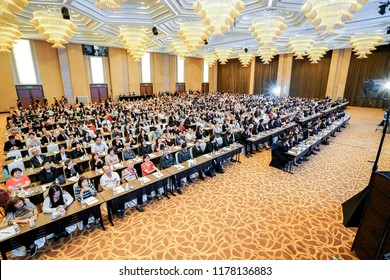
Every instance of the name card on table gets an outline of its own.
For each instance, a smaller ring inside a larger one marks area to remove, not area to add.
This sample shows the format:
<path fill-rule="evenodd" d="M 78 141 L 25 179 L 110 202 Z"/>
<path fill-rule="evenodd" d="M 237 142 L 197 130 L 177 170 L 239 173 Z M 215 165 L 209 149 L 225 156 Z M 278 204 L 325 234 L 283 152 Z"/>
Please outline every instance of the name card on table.
<path fill-rule="evenodd" d="M 121 186 L 119 186 L 115 188 L 117 194 L 119 194 L 125 191 L 125 189 Z"/>
<path fill-rule="evenodd" d="M 146 183 L 150 181 L 150 179 L 145 177 L 142 177 L 138 179 L 142 182 L 145 183 Z"/>
<path fill-rule="evenodd" d="M 149 154 L 150 159 L 151 158 L 155 158 L 157 156 L 154 154 Z"/>
<path fill-rule="evenodd" d="M 152 174 L 157 178 L 160 178 L 164 176 L 162 173 L 158 172 Z"/>
<path fill-rule="evenodd" d="M 78 181 L 79 178 L 75 176 L 73 176 L 67 179 L 71 181 L 74 182 Z"/>
<path fill-rule="evenodd" d="M 90 197 L 89 197 L 83 200 L 88 204 L 86 205 L 91 205 L 99 201 L 94 197 L 92 196 Z"/>
<path fill-rule="evenodd" d="M 142 159 L 138 157 L 137 157 L 133 159 L 137 162 L 143 161 L 142 160 Z"/>
<path fill-rule="evenodd" d="M 179 170 L 180 170 L 184 168 L 185 167 L 179 164 L 177 165 L 173 165 Z"/>
<path fill-rule="evenodd" d="M 208 159 L 212 158 L 212 156 L 208 154 L 205 154 L 204 157 Z"/>
<path fill-rule="evenodd" d="M 118 169 L 123 167 L 122 164 L 118 163 L 113 165 L 114 169 Z"/>

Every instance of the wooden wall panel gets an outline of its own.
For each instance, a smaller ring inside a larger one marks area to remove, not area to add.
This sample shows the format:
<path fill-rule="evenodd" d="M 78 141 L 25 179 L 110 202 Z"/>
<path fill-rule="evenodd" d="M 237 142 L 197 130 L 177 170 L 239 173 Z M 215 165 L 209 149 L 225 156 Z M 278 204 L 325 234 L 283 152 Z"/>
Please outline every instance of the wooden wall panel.
<path fill-rule="evenodd" d="M 279 56 L 275 56 L 269 64 L 265 64 L 261 61 L 260 57 L 256 57 L 255 63 L 254 80 L 254 94 L 267 94 L 273 86 L 275 86 L 277 82 L 278 67 L 279 61 Z"/>
<path fill-rule="evenodd" d="M 249 93 L 250 83 L 250 75 L 251 67 L 242 67 L 242 66 L 238 59 L 229 59 L 225 65 L 221 65 L 218 61 L 217 86 L 218 91 L 223 91 L 225 92 L 230 91 L 234 93 Z"/>
<path fill-rule="evenodd" d="M 369 79 L 390 79 L 390 45 L 385 45 L 379 47 L 369 55 L 367 59 L 357 59 L 355 55 L 351 56 L 350 64 L 345 90 L 344 98 L 350 101 L 350 105 L 357 106 L 382 108 L 388 105 L 388 101 L 370 99 L 363 99 L 362 84 Z M 386 93 L 388 98 L 390 97 L 390 93 L 383 92 L 377 95 L 378 98 L 383 98 Z"/>
<path fill-rule="evenodd" d="M 10 110 L 10 106 L 16 108 L 17 96 L 13 74 L 11 66 L 10 56 L 13 54 L 5 52 L 0 52 L 0 75 L 1 79 L 0 86 L 0 94 L 1 98 L 0 107 L 0 112 L 7 112 Z"/>
<path fill-rule="evenodd" d="M 306 56 L 304 60 L 298 60 L 294 59 L 292 67 L 292 73 L 290 89 L 290 96 L 302 97 L 317 98 L 324 98 L 326 95 L 327 85 L 330 68 L 332 53 L 332 51 L 328 51 L 328 53 L 320 60 L 318 64 L 312 64 Z"/>

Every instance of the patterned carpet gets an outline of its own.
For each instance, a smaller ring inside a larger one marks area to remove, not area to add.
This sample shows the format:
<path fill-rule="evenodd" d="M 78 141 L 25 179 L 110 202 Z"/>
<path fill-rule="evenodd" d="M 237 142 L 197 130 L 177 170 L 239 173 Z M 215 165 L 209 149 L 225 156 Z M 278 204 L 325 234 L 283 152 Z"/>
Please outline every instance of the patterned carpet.
<path fill-rule="evenodd" d="M 203 182 L 198 180 L 184 187 L 183 195 L 160 201 L 154 201 L 146 206 L 144 214 L 133 209 L 127 210 L 124 220 L 115 219 L 114 228 L 105 219 L 106 231 L 96 228 L 92 232 L 82 231 L 74 232 L 71 236 L 57 242 L 51 241 L 36 254 L 35 259 L 112 259 L 219 260 L 233 259 L 268 260 L 323 260 L 332 259 L 332 254 L 338 254 L 341 259 L 351 260 L 357 258 L 350 249 L 357 230 L 343 227 L 343 221 L 341 204 L 364 188 L 368 182 L 373 164 L 367 161 L 375 159 L 381 133 L 373 131 L 383 117 L 383 111 L 378 109 L 358 108 L 350 107 L 347 113 L 353 115 L 350 124 L 333 138 L 328 146 L 321 146 L 321 151 L 307 162 L 296 168 L 293 175 L 270 167 L 270 151 L 259 152 L 251 158 L 241 157 L 242 163 L 230 163 L 224 168 L 226 172 Z M 378 170 L 390 170 L 390 141 L 387 137 Z M 0 125 L 4 131 L 5 119 L 3 115 Z"/>

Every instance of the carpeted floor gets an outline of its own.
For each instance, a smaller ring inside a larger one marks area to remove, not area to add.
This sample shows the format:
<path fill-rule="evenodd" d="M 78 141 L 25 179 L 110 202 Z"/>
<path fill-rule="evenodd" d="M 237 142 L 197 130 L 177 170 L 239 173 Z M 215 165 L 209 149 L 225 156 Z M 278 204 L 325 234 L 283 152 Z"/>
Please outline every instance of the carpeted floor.
<path fill-rule="evenodd" d="M 357 193 L 367 185 L 372 167 L 371 161 L 375 158 L 380 139 L 381 132 L 373 132 L 383 117 L 383 110 L 351 107 L 347 112 L 352 115 L 350 124 L 333 138 L 328 146 L 321 146 L 321 151 L 307 162 L 296 168 L 293 175 L 270 167 L 270 151 L 259 152 L 251 158 L 241 157 L 242 163 L 230 163 L 224 168 L 226 172 L 204 182 L 197 180 L 193 183 L 185 186 L 182 196 L 178 196 L 148 204 L 143 214 L 133 209 L 127 210 L 124 220 L 116 219 L 113 228 L 105 218 L 106 232 L 96 227 L 93 232 L 81 231 L 74 232 L 71 236 L 57 242 L 51 241 L 36 254 L 35 259 L 154 259 L 203 260 L 248 259 L 321 260 L 332 259 L 332 254 L 338 254 L 341 259 L 351 260 L 357 258 L 350 250 L 357 229 L 344 228 L 341 203 Z M 387 136 L 378 170 L 390 170 L 390 140 Z M 5 115 L 0 118 L 1 135 L 4 139 Z"/>

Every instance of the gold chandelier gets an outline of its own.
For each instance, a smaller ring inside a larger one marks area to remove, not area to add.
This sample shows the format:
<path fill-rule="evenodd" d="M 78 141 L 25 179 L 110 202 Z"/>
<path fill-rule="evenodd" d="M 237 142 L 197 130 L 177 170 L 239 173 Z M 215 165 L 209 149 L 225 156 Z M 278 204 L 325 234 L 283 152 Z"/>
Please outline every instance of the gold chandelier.
<path fill-rule="evenodd" d="M 206 53 L 202 55 L 204 56 L 203 57 L 206 62 L 207 63 L 209 67 L 213 67 L 215 63 L 217 60 L 216 54 L 214 53 Z"/>
<path fill-rule="evenodd" d="M 369 0 L 308 0 L 301 8 L 302 12 L 306 15 L 307 18 L 312 19 L 311 24 L 317 26 L 314 30 L 323 30 L 323 35 L 330 33 L 336 34 L 335 27 L 344 27 L 347 25 L 343 22 L 353 19 L 353 14 L 362 9 L 362 4 L 367 2 Z"/>
<path fill-rule="evenodd" d="M 108 12 L 110 12 L 119 11 L 121 8 L 119 4 L 122 3 L 126 2 L 128 0 L 98 0 L 95 5 L 98 9 Z"/>
<path fill-rule="evenodd" d="M 248 52 L 249 53 L 245 52 L 244 53 L 240 53 L 238 54 L 238 58 L 243 67 L 247 67 L 250 64 L 254 57 L 254 55 Z"/>
<path fill-rule="evenodd" d="M 171 44 L 175 52 L 178 56 L 183 58 L 188 55 L 189 52 L 186 46 L 182 40 L 180 39 L 174 39 Z"/>
<path fill-rule="evenodd" d="M 209 27 L 212 34 L 212 36 L 224 36 L 223 32 L 230 30 L 230 25 L 233 24 L 234 20 L 240 13 L 244 9 L 245 5 L 241 0 L 204 0 L 202 1 L 198 0 L 192 5 L 193 9 L 197 14 L 199 18 L 205 25 Z"/>
<path fill-rule="evenodd" d="M 120 27 L 120 34 L 118 37 L 121 41 L 127 50 L 128 53 L 132 56 L 135 61 L 140 61 L 142 57 L 147 50 L 147 43 L 149 40 L 149 38 L 145 29 L 144 28 L 136 27 Z"/>
<path fill-rule="evenodd" d="M 294 56 L 296 56 L 296 59 L 303 59 L 303 56 L 306 56 L 308 51 L 312 48 L 314 41 L 314 37 L 310 36 L 306 36 L 308 37 L 295 37 L 290 39 L 289 42 L 288 47 L 294 52 Z"/>
<path fill-rule="evenodd" d="M 325 46 L 321 46 L 317 45 L 318 46 L 313 46 L 308 52 L 308 57 L 312 64 L 317 64 L 326 53 L 329 49 Z"/>
<path fill-rule="evenodd" d="M 358 59 L 367 58 L 367 54 L 368 55 L 372 54 L 371 51 L 376 49 L 375 47 L 379 45 L 384 39 L 382 35 L 383 34 L 357 34 L 353 36 L 352 36 L 350 41 L 349 43 L 353 49 L 353 50 L 358 57 L 357 56 Z"/>
<path fill-rule="evenodd" d="M 7 23 L 0 21 L 0 52 L 10 52 L 13 47 L 14 42 L 18 40 L 19 40 L 22 35 L 22 34 L 19 30 L 18 26 L 10 23 Z"/>
<path fill-rule="evenodd" d="M 257 52 L 260 56 L 263 63 L 264 64 L 269 64 L 269 63 L 274 57 L 277 53 L 279 51 L 275 48 L 271 47 L 259 47 Z"/>
<path fill-rule="evenodd" d="M 53 43 L 53 48 L 64 48 L 63 44 L 67 44 L 73 33 L 77 30 L 77 26 L 71 20 L 63 19 L 62 15 L 60 12 L 53 10 L 46 10 L 44 11 L 37 11 L 33 12 L 33 19 L 29 22 L 34 25 L 36 29 L 42 37 L 47 38 L 47 42 Z"/>
<path fill-rule="evenodd" d="M 178 34 L 181 38 L 189 51 L 195 51 L 199 50 L 202 46 L 210 33 L 206 26 L 199 22 L 185 22 L 180 25 L 180 30 L 179 28 Z"/>
<path fill-rule="evenodd" d="M 27 0 L 0 0 L 0 21 L 2 21 L 13 20 L 17 18 L 14 14 L 15 13 L 19 13 L 23 12 L 22 6 L 23 7 L 29 4 Z"/>
<path fill-rule="evenodd" d="M 221 64 L 223 65 L 227 63 L 228 59 L 232 52 L 232 49 L 230 48 L 216 48 L 215 51 L 217 57 Z"/>
<path fill-rule="evenodd" d="M 274 41 L 278 38 L 287 27 L 284 23 L 284 18 L 280 16 L 269 16 L 267 17 L 263 17 L 253 20 L 252 24 L 249 30 L 258 42 L 259 46 L 270 47 L 272 46 Z"/>

